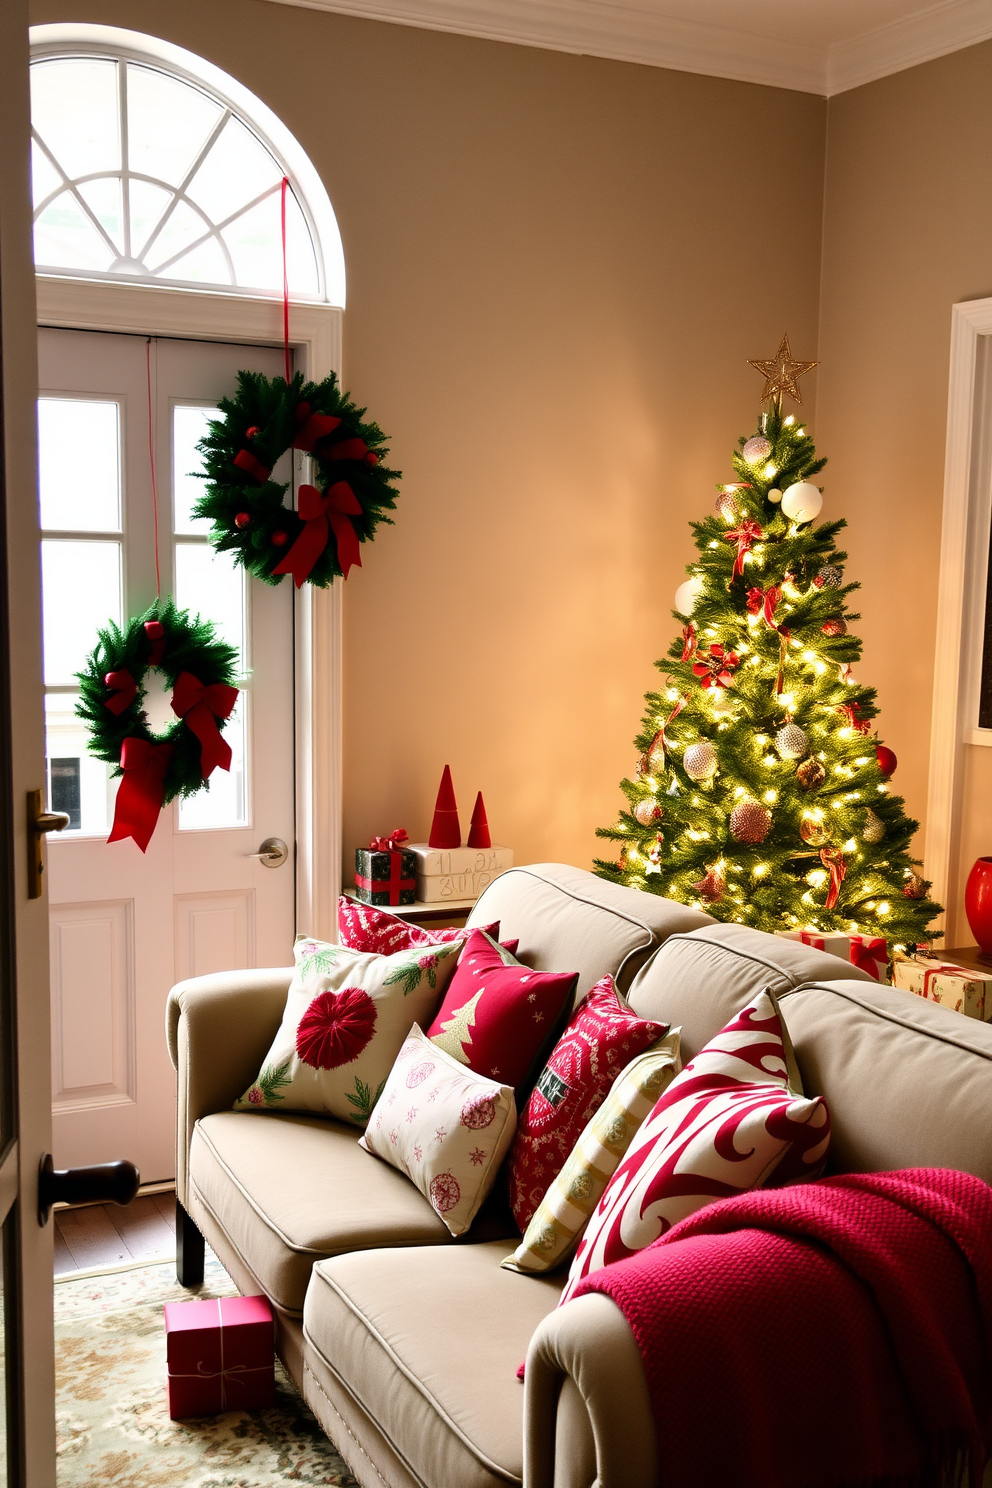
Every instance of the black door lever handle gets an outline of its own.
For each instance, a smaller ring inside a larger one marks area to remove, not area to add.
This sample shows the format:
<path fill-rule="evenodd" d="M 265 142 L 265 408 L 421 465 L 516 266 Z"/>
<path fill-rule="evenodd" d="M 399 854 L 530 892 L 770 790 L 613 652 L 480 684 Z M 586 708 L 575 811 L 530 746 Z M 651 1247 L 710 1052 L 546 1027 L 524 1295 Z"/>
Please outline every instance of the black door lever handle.
<path fill-rule="evenodd" d="M 47 1223 L 52 1206 L 57 1202 L 76 1203 L 93 1203 L 112 1202 L 119 1205 L 125 1205 L 131 1202 L 137 1194 L 140 1183 L 139 1171 L 133 1163 L 123 1160 L 86 1167 L 78 1167 L 59 1170 L 55 1169 L 52 1157 L 49 1153 L 42 1160 L 39 1171 L 38 1208 L 39 1223 L 43 1226 Z"/>

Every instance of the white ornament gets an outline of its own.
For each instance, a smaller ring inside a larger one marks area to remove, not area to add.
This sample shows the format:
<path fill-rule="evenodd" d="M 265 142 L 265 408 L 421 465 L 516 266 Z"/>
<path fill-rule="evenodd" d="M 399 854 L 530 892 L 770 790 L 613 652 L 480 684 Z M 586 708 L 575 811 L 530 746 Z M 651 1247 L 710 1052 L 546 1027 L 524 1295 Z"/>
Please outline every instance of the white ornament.
<path fill-rule="evenodd" d="M 781 490 L 777 488 L 772 488 L 767 493 L 767 498 L 770 503 L 777 504 L 781 502 L 783 497 L 783 494 Z"/>
<path fill-rule="evenodd" d="M 715 774 L 718 762 L 717 752 L 711 744 L 705 741 L 688 746 L 683 754 L 683 768 L 691 780 L 700 781 L 708 779 Z"/>
<path fill-rule="evenodd" d="M 679 614 L 687 617 L 691 615 L 697 601 L 704 589 L 704 580 L 697 575 L 688 579 L 679 586 L 674 597 L 674 607 Z"/>
<path fill-rule="evenodd" d="M 819 513 L 823 504 L 823 499 L 819 490 L 809 482 L 797 482 L 786 489 L 783 494 L 781 504 L 783 514 L 794 522 L 803 523 L 812 521 Z"/>
<path fill-rule="evenodd" d="M 749 439 L 742 448 L 742 457 L 748 464 L 755 465 L 767 459 L 771 452 L 772 446 L 769 440 L 763 436 L 757 435 Z"/>

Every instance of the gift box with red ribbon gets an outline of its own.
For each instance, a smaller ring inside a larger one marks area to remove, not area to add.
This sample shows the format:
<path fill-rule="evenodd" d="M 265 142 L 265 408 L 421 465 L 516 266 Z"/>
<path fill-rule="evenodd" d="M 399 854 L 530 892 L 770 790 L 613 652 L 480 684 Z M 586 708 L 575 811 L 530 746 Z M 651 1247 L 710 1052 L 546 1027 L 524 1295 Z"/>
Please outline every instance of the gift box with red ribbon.
<path fill-rule="evenodd" d="M 414 854 L 407 847 L 408 835 L 405 829 L 398 828 L 388 838 L 378 837 L 373 838 L 368 849 L 356 849 L 355 897 L 361 901 L 376 906 L 397 906 L 414 904 L 416 896 L 416 863 Z"/>
<path fill-rule="evenodd" d="M 825 933 L 813 931 L 777 931 L 782 938 L 789 938 L 836 956 L 866 972 L 879 982 L 888 983 L 888 950 L 886 940 L 882 937 Z"/>
<path fill-rule="evenodd" d="M 935 957 L 913 956 L 896 952 L 893 968 L 893 982 L 896 987 L 906 990 L 926 1000 L 932 1000 L 963 1014 L 984 1021 L 992 1021 L 992 968 L 985 972 L 942 961 L 939 952 Z"/>
<path fill-rule="evenodd" d="M 226 1411 L 263 1409 L 274 1404 L 274 1324 L 270 1304 L 263 1295 L 164 1304 L 167 1355 L 169 1410 L 172 1419 L 221 1414 Z"/>

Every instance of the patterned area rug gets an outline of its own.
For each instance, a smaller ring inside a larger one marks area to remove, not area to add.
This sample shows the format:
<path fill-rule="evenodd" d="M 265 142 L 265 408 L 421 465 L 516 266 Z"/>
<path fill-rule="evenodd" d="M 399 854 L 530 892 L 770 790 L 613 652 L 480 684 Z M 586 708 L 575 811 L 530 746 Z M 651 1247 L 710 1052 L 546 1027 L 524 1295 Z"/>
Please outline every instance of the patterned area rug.
<path fill-rule="evenodd" d="M 217 1259 L 208 1252 L 204 1286 L 193 1294 L 177 1285 L 173 1262 L 89 1276 L 58 1278 L 55 1293 L 59 1488 L 89 1488 L 93 1485 L 112 1485 L 116 1488 L 281 1488 L 285 1485 L 333 1485 L 358 1486 L 281 1366 L 276 1362 L 276 1405 L 262 1412 L 230 1412 L 219 1416 L 179 1422 L 168 1418 L 163 1303 L 236 1294 L 236 1290 Z"/>

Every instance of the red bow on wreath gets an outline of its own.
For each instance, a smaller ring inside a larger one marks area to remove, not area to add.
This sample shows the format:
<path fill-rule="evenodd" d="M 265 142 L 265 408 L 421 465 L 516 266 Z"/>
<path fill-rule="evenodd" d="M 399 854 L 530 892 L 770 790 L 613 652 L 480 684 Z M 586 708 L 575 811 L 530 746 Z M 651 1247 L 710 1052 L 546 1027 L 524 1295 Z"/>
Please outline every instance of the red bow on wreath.
<path fill-rule="evenodd" d="M 301 485 L 298 492 L 298 513 L 305 525 L 289 552 L 274 570 L 273 574 L 292 574 L 296 587 L 302 586 L 328 542 L 329 528 L 333 531 L 337 544 L 338 562 L 345 579 L 351 566 L 361 566 L 360 545 L 355 529 L 349 518 L 362 512 L 361 506 L 347 482 L 340 481 L 332 485 L 323 496 L 315 486 Z"/>
<path fill-rule="evenodd" d="M 737 543 L 737 552 L 732 573 L 732 581 L 743 574 L 744 556 L 763 535 L 762 529 L 758 522 L 750 518 L 745 518 L 738 527 L 731 530 L 724 535 L 724 541 Z"/>
<path fill-rule="evenodd" d="M 374 852 L 393 852 L 400 851 L 405 843 L 410 840 L 407 831 L 401 827 L 394 830 L 388 838 L 377 836 L 370 840 L 370 850 Z"/>
<path fill-rule="evenodd" d="M 820 850 L 820 860 L 830 873 L 830 886 L 824 907 L 826 911 L 832 910 L 837 902 L 841 885 L 846 875 L 846 866 L 840 849 L 827 847 Z"/>
<path fill-rule="evenodd" d="M 298 430 L 293 442 L 293 448 L 312 453 L 317 443 L 331 435 L 341 422 L 340 418 L 324 414 L 312 413 L 310 404 L 304 400 L 296 408 L 295 416 Z"/>
<path fill-rule="evenodd" d="M 159 667 L 164 653 L 166 640 L 164 627 L 160 621 L 152 620 L 144 623 L 143 628 L 148 638 L 152 642 L 148 660 L 148 665 L 152 667 Z"/>
<path fill-rule="evenodd" d="M 865 734 L 871 730 L 871 719 L 859 717 L 858 704 L 844 704 L 838 706 L 836 711 L 846 716 L 849 725 L 859 733 Z"/>
<path fill-rule="evenodd" d="M 693 663 L 692 670 L 695 675 L 703 679 L 702 686 L 707 689 L 717 686 L 725 688 L 732 686 L 733 680 L 732 674 L 740 662 L 737 654 L 731 651 L 725 652 L 721 645 L 713 644 L 708 653 L 701 650 L 697 652 L 697 661 Z"/>
<path fill-rule="evenodd" d="M 108 688 L 112 689 L 115 695 L 105 702 L 104 706 L 118 717 L 133 703 L 137 690 L 137 685 L 130 672 L 126 668 L 116 671 L 112 671 L 105 674 L 104 681 Z"/>
<path fill-rule="evenodd" d="M 257 458 L 253 452 L 246 448 L 242 448 L 234 458 L 233 465 L 253 476 L 261 484 L 266 484 L 271 474 L 271 468 L 267 467 Z"/>
<path fill-rule="evenodd" d="M 172 708 L 186 723 L 201 743 L 201 774 L 205 781 L 217 766 L 229 771 L 232 760 L 231 746 L 222 738 L 215 720 L 228 718 L 233 710 L 239 693 L 236 687 L 218 683 L 206 686 L 190 672 L 183 672 L 177 677 L 171 701 Z"/>
<path fill-rule="evenodd" d="M 123 742 L 120 759 L 123 776 L 116 797 L 114 823 L 107 842 L 125 839 L 130 836 L 144 853 L 156 826 L 163 804 L 165 776 L 175 748 L 169 744 L 156 745 L 142 738 L 128 736 Z"/>

